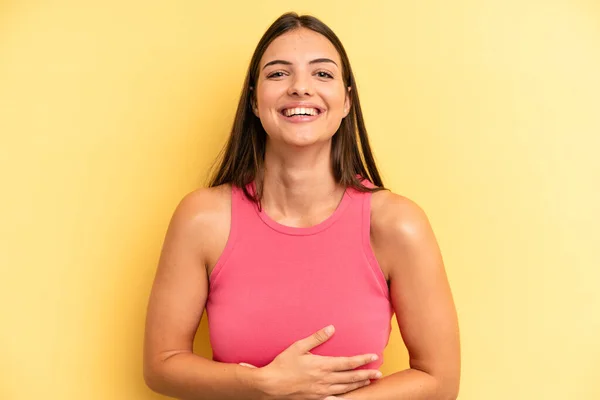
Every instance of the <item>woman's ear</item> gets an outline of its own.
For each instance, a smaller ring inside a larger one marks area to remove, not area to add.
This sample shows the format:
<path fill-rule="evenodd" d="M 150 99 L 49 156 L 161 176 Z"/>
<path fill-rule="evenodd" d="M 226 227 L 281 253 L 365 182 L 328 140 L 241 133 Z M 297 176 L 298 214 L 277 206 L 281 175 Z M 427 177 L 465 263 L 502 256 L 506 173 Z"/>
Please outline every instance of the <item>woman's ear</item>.
<path fill-rule="evenodd" d="M 352 105 L 351 102 L 351 95 L 350 97 L 351 86 L 348 86 L 344 104 L 344 117 L 346 117 L 348 115 Z"/>

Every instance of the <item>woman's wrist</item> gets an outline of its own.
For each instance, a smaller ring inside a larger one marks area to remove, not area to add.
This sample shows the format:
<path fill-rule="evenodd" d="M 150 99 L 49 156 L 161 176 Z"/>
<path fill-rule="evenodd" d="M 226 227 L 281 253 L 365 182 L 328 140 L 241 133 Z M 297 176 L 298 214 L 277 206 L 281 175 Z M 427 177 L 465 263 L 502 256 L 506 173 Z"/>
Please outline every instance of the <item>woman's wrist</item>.
<path fill-rule="evenodd" d="M 273 380 L 266 375 L 264 369 L 260 368 L 251 368 L 237 365 L 240 367 L 236 369 L 236 375 L 241 383 L 245 386 L 249 388 L 251 392 L 256 393 L 256 400 L 273 400 L 278 398 L 274 389 Z"/>

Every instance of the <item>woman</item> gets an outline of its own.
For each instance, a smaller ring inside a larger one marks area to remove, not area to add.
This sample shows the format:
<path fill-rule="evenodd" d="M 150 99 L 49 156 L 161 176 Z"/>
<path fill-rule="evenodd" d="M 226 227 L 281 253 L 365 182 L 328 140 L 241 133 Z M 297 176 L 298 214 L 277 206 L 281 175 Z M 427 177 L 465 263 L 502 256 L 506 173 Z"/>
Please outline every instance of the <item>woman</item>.
<path fill-rule="evenodd" d="M 425 214 L 413 201 L 384 189 L 374 162 L 367 138 L 354 77 L 345 51 L 336 35 L 317 18 L 288 13 L 277 19 L 260 40 L 249 67 L 232 132 L 210 187 L 189 193 L 176 208 L 166 236 L 148 308 L 145 344 L 145 380 L 157 392 L 184 399 L 397 399 L 456 399 L 459 383 L 459 341 L 456 313 L 437 243 Z M 410 354 L 410 369 L 382 378 L 378 370 L 388 338 L 393 311 Z M 193 338 L 206 306 L 214 358 L 209 361 L 192 353 Z"/>

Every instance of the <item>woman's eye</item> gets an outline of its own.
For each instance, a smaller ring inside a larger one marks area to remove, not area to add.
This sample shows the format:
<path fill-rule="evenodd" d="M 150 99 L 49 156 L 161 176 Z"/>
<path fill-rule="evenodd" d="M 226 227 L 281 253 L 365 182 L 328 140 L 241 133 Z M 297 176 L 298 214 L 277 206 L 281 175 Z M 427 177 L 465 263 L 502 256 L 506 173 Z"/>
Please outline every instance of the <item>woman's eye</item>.
<path fill-rule="evenodd" d="M 318 77 L 323 78 L 333 78 L 333 76 L 332 75 L 328 73 L 323 71 L 318 71 L 320 72 L 317 72 Z"/>
<path fill-rule="evenodd" d="M 275 72 L 274 72 L 268 75 L 267 78 L 278 78 L 283 76 L 284 75 L 283 72 L 279 71 Z"/>

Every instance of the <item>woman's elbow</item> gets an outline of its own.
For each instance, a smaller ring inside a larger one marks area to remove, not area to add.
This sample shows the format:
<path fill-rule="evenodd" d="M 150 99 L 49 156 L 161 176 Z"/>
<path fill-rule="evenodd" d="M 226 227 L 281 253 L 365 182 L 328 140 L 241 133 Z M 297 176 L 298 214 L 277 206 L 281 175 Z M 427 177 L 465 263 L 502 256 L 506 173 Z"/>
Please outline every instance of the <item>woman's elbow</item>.
<path fill-rule="evenodd" d="M 456 378 L 452 377 L 454 378 L 438 379 L 438 393 L 441 394 L 437 398 L 440 400 L 456 400 L 458 397 L 460 385 L 460 380 L 457 376 Z"/>
<path fill-rule="evenodd" d="M 152 362 L 146 359 L 143 364 L 143 378 L 146 386 L 154 392 L 158 393 L 162 393 L 162 382 L 160 370 L 158 362 Z"/>

